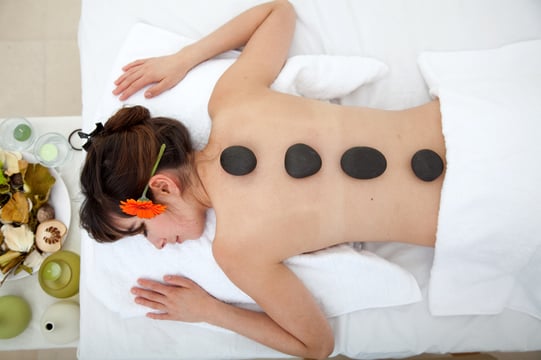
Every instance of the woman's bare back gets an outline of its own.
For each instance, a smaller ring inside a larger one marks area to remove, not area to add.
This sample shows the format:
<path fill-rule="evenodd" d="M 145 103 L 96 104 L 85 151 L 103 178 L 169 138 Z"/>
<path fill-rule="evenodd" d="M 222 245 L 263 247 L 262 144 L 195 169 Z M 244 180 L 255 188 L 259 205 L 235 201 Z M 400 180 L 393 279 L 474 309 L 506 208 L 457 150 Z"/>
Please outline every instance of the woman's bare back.
<path fill-rule="evenodd" d="M 248 101 L 224 116 L 213 119 L 213 127 L 209 143 L 198 163 L 199 172 L 217 215 L 216 239 L 263 251 L 268 260 L 279 261 L 298 254 L 317 250 L 344 242 L 393 241 L 434 246 L 440 195 L 444 174 L 429 182 L 421 180 L 412 172 L 411 157 L 420 149 L 431 149 L 445 160 L 445 152 L 438 101 L 404 111 L 388 111 L 340 106 L 277 93 L 270 91 L 253 102 Z M 380 176 L 364 180 L 350 177 L 341 169 L 341 157 L 348 149 L 359 146 L 376 149 L 385 157 L 386 167 Z M 315 150 L 321 160 L 321 168 L 312 175 L 301 178 L 290 176 L 284 164 L 286 151 L 294 144 L 304 144 Z M 246 175 L 238 176 L 228 173 L 219 160 L 223 150 L 232 146 L 242 146 L 251 150 L 257 160 L 257 166 Z M 259 114 L 257 119 L 251 114 Z"/>

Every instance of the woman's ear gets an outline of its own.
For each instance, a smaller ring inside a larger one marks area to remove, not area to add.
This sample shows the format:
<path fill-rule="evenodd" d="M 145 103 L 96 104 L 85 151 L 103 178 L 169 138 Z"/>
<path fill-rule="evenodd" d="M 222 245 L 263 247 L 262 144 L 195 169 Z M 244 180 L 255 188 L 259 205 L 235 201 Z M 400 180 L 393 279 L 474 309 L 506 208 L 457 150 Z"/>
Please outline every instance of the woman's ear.
<path fill-rule="evenodd" d="M 170 195 L 179 195 L 181 192 L 180 186 L 170 176 L 163 174 L 155 174 L 149 181 L 149 187 L 155 197 Z"/>

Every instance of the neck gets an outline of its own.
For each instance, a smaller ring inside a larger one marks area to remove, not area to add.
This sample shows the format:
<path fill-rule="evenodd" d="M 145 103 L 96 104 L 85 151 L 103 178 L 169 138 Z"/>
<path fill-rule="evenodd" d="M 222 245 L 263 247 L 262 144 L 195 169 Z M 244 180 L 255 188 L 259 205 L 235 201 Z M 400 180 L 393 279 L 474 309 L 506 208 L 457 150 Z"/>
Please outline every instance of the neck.
<path fill-rule="evenodd" d="M 202 207 L 207 209 L 212 207 L 212 203 L 210 198 L 208 194 L 199 172 L 199 160 L 200 154 L 198 151 L 195 155 L 194 168 L 190 174 L 190 188 L 186 189 L 186 191 L 189 191 L 195 202 Z"/>

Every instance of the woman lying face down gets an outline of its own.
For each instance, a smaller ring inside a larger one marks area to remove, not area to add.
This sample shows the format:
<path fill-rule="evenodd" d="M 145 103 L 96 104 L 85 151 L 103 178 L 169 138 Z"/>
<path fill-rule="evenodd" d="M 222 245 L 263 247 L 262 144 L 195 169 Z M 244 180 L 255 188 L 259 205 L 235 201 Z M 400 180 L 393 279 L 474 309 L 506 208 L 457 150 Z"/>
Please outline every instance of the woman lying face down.
<path fill-rule="evenodd" d="M 152 97 L 175 85 L 194 66 L 224 51 L 244 46 L 242 54 L 216 84 L 209 105 L 212 127 L 207 146 L 199 152 L 193 149 L 187 129 L 177 120 L 151 116 L 144 107 L 122 108 L 91 138 L 81 180 L 85 201 L 81 209 L 81 225 L 98 241 L 114 241 L 129 235 L 142 233 L 158 248 L 200 237 L 204 229 L 206 211 L 212 207 L 216 214 L 216 234 L 213 244 L 213 256 L 229 278 L 260 305 L 264 312 L 253 312 L 226 304 L 212 297 L 188 278 L 165 274 L 163 283 L 142 279 L 133 290 L 137 302 L 152 309 L 148 316 L 155 319 L 206 322 L 232 330 L 284 353 L 309 358 L 325 358 L 333 351 L 334 337 L 326 318 L 311 295 L 299 280 L 282 262 L 289 257 L 346 242 L 379 241 L 396 241 L 429 246 L 434 246 L 441 189 L 445 173 L 445 151 L 438 101 L 403 111 L 388 111 L 336 105 L 274 92 L 269 87 L 285 63 L 294 29 L 295 12 L 287 1 L 275 1 L 247 10 L 206 37 L 170 56 L 139 60 L 126 66 L 114 92 L 123 100 L 148 84 L 152 84 L 145 96 Z"/>

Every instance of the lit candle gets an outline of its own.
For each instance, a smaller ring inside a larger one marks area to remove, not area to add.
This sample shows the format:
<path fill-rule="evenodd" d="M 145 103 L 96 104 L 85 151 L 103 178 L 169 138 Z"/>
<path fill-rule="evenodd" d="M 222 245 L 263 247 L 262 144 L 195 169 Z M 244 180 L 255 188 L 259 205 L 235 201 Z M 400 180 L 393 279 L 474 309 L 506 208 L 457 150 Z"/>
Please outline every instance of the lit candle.
<path fill-rule="evenodd" d="M 28 125 L 23 123 L 16 126 L 13 132 L 13 135 L 16 140 L 22 142 L 26 141 L 31 137 L 32 133 L 32 129 Z"/>
<path fill-rule="evenodd" d="M 47 162 L 51 162 L 55 160 L 58 156 L 58 149 L 56 145 L 51 143 L 44 143 L 39 150 L 39 155 L 42 160 Z"/>
<path fill-rule="evenodd" d="M 44 280 L 54 281 L 58 279 L 59 279 L 62 273 L 62 268 L 60 264 L 54 261 L 50 261 L 45 265 L 43 271 L 42 269 L 43 275 Z"/>

